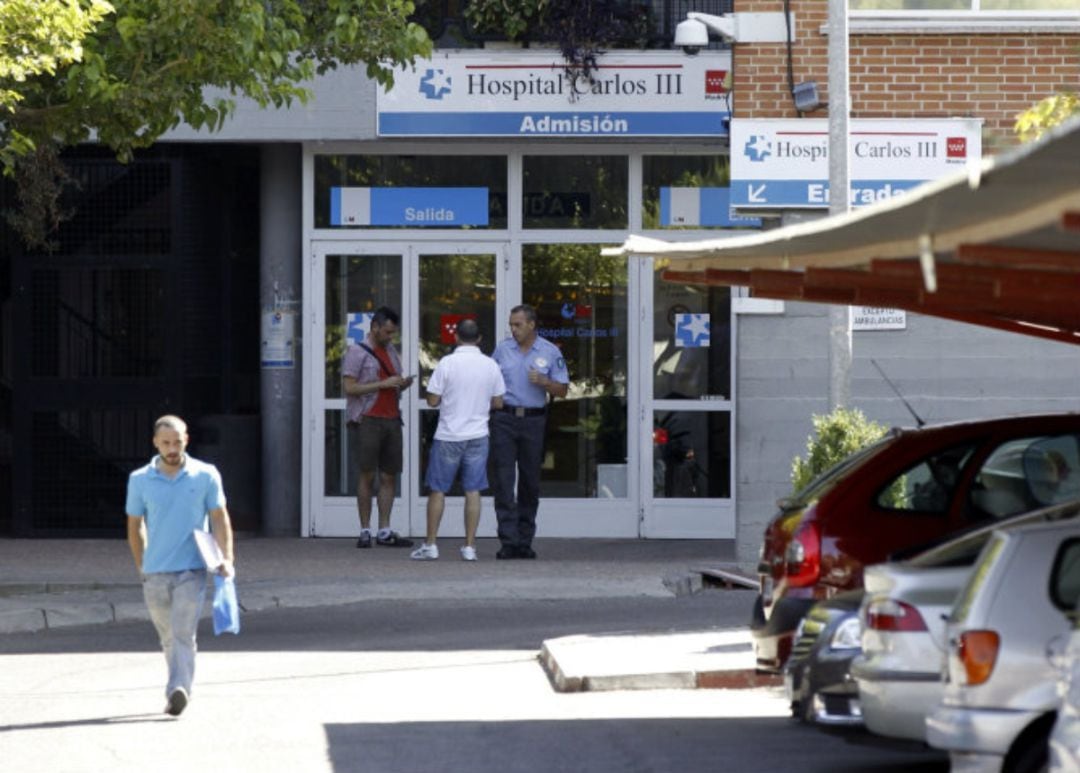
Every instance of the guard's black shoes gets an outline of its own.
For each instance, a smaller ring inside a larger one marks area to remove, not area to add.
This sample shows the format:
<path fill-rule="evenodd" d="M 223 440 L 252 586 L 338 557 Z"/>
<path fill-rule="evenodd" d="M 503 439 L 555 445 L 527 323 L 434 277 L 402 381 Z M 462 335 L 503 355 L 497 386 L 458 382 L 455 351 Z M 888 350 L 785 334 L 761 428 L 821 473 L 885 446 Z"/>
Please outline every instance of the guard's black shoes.
<path fill-rule="evenodd" d="M 517 559 L 521 556 L 516 548 L 509 546 L 503 546 L 496 552 L 496 559 L 503 560 Z"/>

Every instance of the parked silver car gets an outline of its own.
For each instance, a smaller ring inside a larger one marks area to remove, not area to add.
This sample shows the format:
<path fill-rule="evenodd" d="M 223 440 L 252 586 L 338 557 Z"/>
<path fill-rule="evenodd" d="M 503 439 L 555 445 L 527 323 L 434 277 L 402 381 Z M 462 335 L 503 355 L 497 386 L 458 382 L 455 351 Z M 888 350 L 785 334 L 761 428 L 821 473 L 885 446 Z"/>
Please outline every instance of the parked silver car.
<path fill-rule="evenodd" d="M 1049 740 L 1051 760 L 1050 769 L 1056 773 L 1080 773 L 1080 625 L 1076 625 L 1080 618 L 1080 612 L 1073 611 L 1073 626 L 1063 662 L 1059 666 L 1060 677 L 1058 691 L 1061 701 L 1056 722 Z"/>
<path fill-rule="evenodd" d="M 947 624 L 947 678 L 940 706 L 927 718 L 927 742 L 932 746 L 949 752 L 952 772 L 1012 771 L 1019 773 L 1044 770 L 1048 759 L 1048 740 L 1058 708 L 1057 674 L 1051 658 L 1061 655 L 1071 625 L 1067 616 L 1080 597 L 1080 523 L 1073 519 L 1062 522 L 1030 525 L 994 533 L 955 604 Z"/>
<path fill-rule="evenodd" d="M 853 660 L 850 671 L 857 684 L 864 722 L 871 732 L 888 737 L 926 741 L 925 718 L 941 703 L 946 642 L 945 620 L 981 552 L 996 529 L 1016 528 L 1026 524 L 1074 518 L 1080 515 L 1080 500 L 1013 517 L 966 533 L 908 559 L 869 567 L 863 576 L 866 592 L 860 611 L 862 626 L 862 652 Z"/>

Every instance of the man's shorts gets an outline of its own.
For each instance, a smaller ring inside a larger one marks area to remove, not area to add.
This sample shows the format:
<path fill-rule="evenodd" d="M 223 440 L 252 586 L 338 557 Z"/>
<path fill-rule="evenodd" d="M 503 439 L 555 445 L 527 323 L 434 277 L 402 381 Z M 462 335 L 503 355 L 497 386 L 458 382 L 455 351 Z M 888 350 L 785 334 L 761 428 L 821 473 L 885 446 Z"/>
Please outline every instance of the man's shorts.
<path fill-rule="evenodd" d="M 403 468 L 403 445 L 401 421 L 397 418 L 393 419 L 365 416 L 359 424 L 350 423 L 354 440 L 357 445 L 358 467 L 361 472 L 372 472 L 378 469 L 381 474 L 400 474 Z"/>
<path fill-rule="evenodd" d="M 489 445 L 488 437 L 484 437 L 463 441 L 447 441 L 435 439 L 430 453 L 426 476 L 426 484 L 434 491 L 445 493 L 451 489 L 459 469 L 461 470 L 462 485 L 465 492 L 478 492 L 487 488 L 488 484 L 486 471 Z"/>

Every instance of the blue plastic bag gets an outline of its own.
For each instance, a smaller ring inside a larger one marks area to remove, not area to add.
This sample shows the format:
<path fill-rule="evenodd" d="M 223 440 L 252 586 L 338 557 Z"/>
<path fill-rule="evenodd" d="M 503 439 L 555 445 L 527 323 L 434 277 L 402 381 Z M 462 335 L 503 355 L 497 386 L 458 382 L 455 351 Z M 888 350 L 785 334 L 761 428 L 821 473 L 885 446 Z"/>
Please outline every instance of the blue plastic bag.
<path fill-rule="evenodd" d="M 212 615 L 215 635 L 226 633 L 238 634 L 240 630 L 240 611 L 233 577 L 224 577 L 219 574 L 214 575 L 215 588 L 212 607 Z"/>

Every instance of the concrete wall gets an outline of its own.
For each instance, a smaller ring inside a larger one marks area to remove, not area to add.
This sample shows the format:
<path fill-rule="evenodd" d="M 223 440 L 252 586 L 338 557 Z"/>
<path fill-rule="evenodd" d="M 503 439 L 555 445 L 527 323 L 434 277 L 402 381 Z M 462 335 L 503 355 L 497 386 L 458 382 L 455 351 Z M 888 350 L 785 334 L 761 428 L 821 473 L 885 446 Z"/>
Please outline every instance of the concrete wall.
<path fill-rule="evenodd" d="M 250 100 L 237 99 L 235 113 L 218 132 L 196 131 L 183 124 L 165 135 L 162 141 L 275 142 L 370 140 L 376 137 L 376 84 L 366 77 L 363 68 L 342 67 L 319 76 L 308 85 L 314 96 L 306 105 L 295 103 L 290 107 L 278 109 L 272 107 L 263 109 Z M 217 93 L 212 89 L 207 91 L 208 99 L 213 99 Z"/>
<path fill-rule="evenodd" d="M 863 410 L 869 418 L 890 426 L 915 426 L 914 419 L 870 362 L 875 359 L 923 420 L 933 423 L 1033 412 L 1080 411 L 1080 347 L 910 314 L 905 331 L 858 331 L 853 334 L 852 406 Z M 814 304 L 787 303 L 783 316 L 741 316 L 738 323 L 736 492 L 737 500 L 737 554 L 740 565 L 754 567 L 764 527 L 776 511 L 775 499 L 790 493 L 790 471 L 794 456 L 805 454 L 806 440 L 812 433 L 811 416 L 828 412 L 827 307 Z"/>

